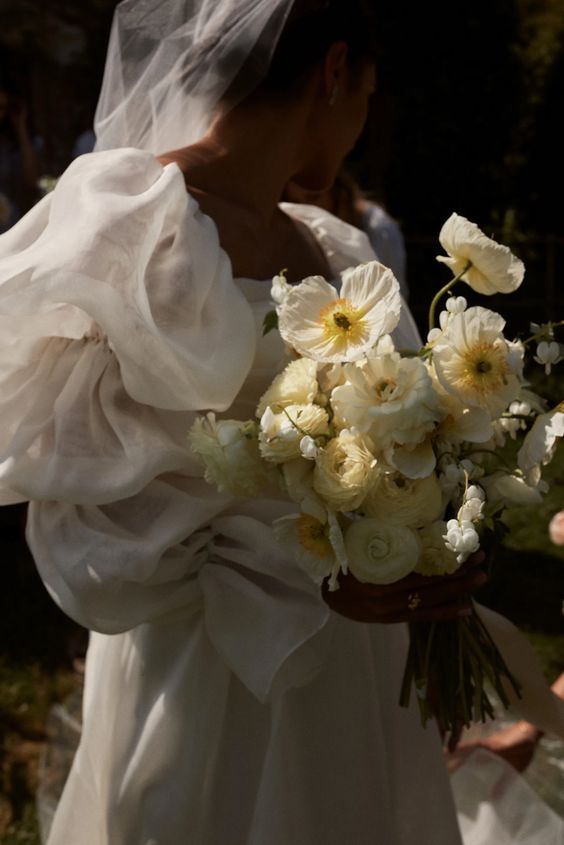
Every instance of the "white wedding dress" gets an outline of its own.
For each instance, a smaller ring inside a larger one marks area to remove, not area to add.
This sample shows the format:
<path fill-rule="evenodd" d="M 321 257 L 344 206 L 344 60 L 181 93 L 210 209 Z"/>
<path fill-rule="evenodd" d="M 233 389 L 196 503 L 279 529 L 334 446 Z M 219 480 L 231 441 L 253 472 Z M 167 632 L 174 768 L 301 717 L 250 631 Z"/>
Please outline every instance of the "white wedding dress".
<path fill-rule="evenodd" d="M 28 539 L 46 588 L 69 615 L 93 630 L 87 659 L 83 735 L 48 841 L 55 845 L 456 845 L 461 840 L 436 728 L 421 729 L 416 703 L 407 711 L 397 705 L 407 641 L 404 625 L 361 625 L 332 614 L 305 575 L 272 539 L 271 520 L 295 508 L 281 496 L 250 501 L 231 499 L 205 483 L 185 439 L 195 413 L 210 408 L 246 419 L 285 358 L 278 334 L 261 335 L 262 318 L 271 307 L 269 282 L 233 278 L 214 225 L 185 190 L 182 174 L 174 164 L 164 168 L 148 153 L 120 150 L 77 158 L 52 193 L 0 241 L 0 328 L 4 342 L 0 375 L 0 502 L 30 500 Z M 334 273 L 373 256 L 364 235 L 318 209 L 290 205 L 286 211 L 306 222 L 324 250 Z M 417 343 L 407 310 L 398 329 L 400 345 Z"/>

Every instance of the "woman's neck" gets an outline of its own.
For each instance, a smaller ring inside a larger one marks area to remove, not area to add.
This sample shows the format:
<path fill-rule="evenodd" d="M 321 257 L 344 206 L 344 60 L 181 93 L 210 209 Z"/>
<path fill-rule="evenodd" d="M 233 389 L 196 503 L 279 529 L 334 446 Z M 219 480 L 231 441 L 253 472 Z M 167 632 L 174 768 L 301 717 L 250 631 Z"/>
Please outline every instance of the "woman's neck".
<path fill-rule="evenodd" d="M 195 145 L 160 156 L 162 162 L 174 161 L 182 168 L 188 188 L 197 195 L 207 196 L 213 201 L 228 206 L 260 227 L 268 228 L 272 222 L 285 187 L 295 173 L 300 171 L 304 159 L 300 149 L 307 119 L 307 110 L 294 106 L 285 110 L 283 122 L 278 107 L 268 104 L 251 108 L 239 107 L 216 121 L 204 138 Z"/>

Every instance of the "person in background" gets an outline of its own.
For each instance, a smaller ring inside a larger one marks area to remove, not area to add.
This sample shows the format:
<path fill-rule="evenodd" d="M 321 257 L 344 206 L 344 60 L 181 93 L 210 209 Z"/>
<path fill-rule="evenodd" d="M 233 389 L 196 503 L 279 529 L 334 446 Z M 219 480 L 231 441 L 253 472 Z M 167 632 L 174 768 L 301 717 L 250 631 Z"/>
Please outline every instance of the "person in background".
<path fill-rule="evenodd" d="M 406 277 L 406 252 L 403 234 L 399 225 L 382 206 L 368 199 L 365 195 L 355 179 L 346 167 L 342 167 L 331 189 L 320 193 L 310 192 L 292 182 L 286 187 L 284 199 L 292 203 L 301 203 L 317 206 L 328 211 L 348 223 L 365 232 L 378 259 L 392 270 L 400 285 L 402 295 L 407 301 L 409 293 Z"/>
<path fill-rule="evenodd" d="M 33 138 L 29 131 L 27 109 L 24 101 L 16 96 L 12 88 L 0 77 L 0 234 L 10 228 L 31 206 L 35 198 L 37 181 L 40 175 L 39 158 L 41 143 L 40 138 Z"/>

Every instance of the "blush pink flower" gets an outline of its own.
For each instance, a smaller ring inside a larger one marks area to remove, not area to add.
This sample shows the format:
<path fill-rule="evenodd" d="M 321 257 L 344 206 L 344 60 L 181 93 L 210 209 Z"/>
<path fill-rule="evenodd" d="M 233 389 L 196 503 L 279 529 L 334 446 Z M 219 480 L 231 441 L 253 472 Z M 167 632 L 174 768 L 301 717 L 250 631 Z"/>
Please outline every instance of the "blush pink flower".
<path fill-rule="evenodd" d="M 553 516 L 549 524 L 549 535 L 552 542 L 557 545 L 564 545 L 564 510 L 562 510 Z"/>

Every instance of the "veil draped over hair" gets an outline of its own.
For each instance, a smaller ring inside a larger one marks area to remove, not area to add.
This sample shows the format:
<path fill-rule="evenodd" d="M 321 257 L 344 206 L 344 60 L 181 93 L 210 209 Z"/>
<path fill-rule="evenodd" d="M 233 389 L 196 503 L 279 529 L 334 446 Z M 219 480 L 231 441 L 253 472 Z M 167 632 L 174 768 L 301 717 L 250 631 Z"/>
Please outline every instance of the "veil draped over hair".
<path fill-rule="evenodd" d="M 97 151 L 127 146 L 157 154 L 193 143 L 205 134 L 227 94 L 230 107 L 251 92 L 265 76 L 281 32 L 295 0 L 122 0 L 115 12 L 103 82 L 95 119 Z"/>

